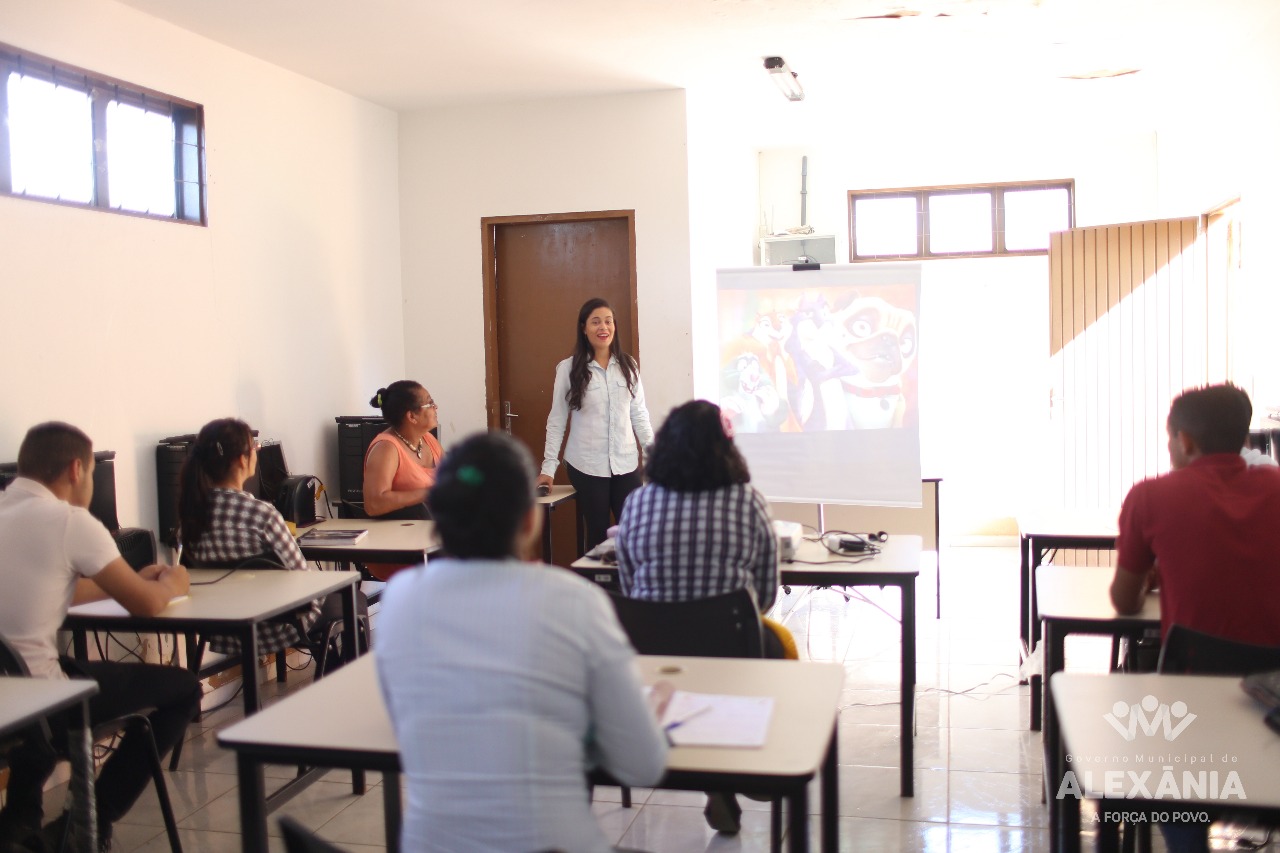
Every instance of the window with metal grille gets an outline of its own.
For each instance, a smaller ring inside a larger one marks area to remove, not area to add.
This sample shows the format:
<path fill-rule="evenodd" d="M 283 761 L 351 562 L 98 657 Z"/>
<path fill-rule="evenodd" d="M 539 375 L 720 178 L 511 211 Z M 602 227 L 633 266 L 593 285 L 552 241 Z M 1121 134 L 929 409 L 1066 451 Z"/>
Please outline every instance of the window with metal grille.
<path fill-rule="evenodd" d="M 0 194 L 196 224 L 206 224 L 203 106 L 0 44 Z"/>
<path fill-rule="evenodd" d="M 1049 234 L 1074 227 L 1074 181 L 1057 181 L 849 191 L 851 261 L 858 262 L 892 259 L 1044 254 L 1049 250 Z"/>

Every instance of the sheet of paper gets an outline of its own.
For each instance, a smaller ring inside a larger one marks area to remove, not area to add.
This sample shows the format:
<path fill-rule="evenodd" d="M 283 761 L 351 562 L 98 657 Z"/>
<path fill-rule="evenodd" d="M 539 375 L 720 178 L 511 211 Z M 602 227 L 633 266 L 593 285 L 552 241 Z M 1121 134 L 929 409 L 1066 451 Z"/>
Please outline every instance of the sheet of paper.
<path fill-rule="evenodd" d="M 113 599 L 108 598 L 102 600 L 78 605 L 69 609 L 69 613 L 78 615 L 91 616 L 128 617 L 128 613 L 123 606 Z M 189 599 L 189 595 L 180 595 L 170 599 L 169 605 Z"/>
<path fill-rule="evenodd" d="M 744 696 L 694 693 L 676 690 L 663 718 L 663 725 L 672 743 L 678 746 L 727 747 L 764 747 L 774 704 L 773 697 Z"/>

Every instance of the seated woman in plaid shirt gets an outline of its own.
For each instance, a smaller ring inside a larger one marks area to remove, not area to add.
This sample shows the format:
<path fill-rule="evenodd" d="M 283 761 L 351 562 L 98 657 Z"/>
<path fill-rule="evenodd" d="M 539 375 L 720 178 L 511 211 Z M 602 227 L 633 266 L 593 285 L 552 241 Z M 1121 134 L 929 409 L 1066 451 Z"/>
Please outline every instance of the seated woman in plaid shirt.
<path fill-rule="evenodd" d="M 620 585 L 628 597 L 658 601 L 682 601 L 716 596 L 745 587 L 753 590 L 761 612 L 774 605 L 779 585 L 777 542 L 765 498 L 750 485 L 748 466 L 733 442 L 731 426 L 717 405 L 704 401 L 691 401 L 672 410 L 657 434 L 644 466 L 648 482 L 630 495 L 623 508 L 616 537 Z M 732 793 L 710 792 L 704 814 L 710 827 L 729 834 L 739 832 L 741 810 Z M 779 636 L 771 626 L 763 632 L 766 657 L 785 657 Z"/>
<path fill-rule="evenodd" d="M 277 508 L 243 491 L 243 485 L 257 468 L 257 443 L 249 426 L 243 421 L 228 418 L 211 421 L 201 429 L 181 470 L 179 500 L 180 540 L 193 565 L 234 566 L 253 558 L 264 558 L 278 563 L 288 570 L 308 571 L 308 566 Z M 307 608 L 258 626 L 259 654 L 277 653 L 302 642 L 303 636 L 315 622 L 321 611 L 322 600 L 316 600 Z M 231 637 L 212 637 L 209 648 L 221 654 L 238 654 L 239 642 Z"/>
<path fill-rule="evenodd" d="M 723 594 L 745 587 L 752 589 L 762 613 L 774 604 L 779 584 L 777 542 L 765 498 L 749 484 L 750 474 L 717 405 L 704 401 L 692 401 L 673 409 L 658 432 L 644 468 L 648 483 L 630 495 L 624 507 L 616 539 L 620 584 L 628 597 L 658 601 L 683 601 Z"/>

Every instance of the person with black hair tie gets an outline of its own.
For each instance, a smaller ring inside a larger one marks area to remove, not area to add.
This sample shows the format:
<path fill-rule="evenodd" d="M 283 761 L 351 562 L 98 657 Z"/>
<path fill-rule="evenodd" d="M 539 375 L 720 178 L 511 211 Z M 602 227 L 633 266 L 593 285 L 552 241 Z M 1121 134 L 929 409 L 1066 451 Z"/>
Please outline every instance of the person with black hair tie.
<path fill-rule="evenodd" d="M 550 412 L 547 422 L 544 455 L 538 486 L 552 485 L 567 427 L 570 431 L 563 451 L 569 479 L 576 492 L 578 510 L 585 522 L 586 550 L 605 540 L 611 515 L 619 519 L 627 495 L 640 486 L 639 447 L 647 447 L 654 439 L 636 359 L 621 351 L 616 334 L 613 311 L 605 300 L 595 297 L 583 304 L 578 315 L 576 342 L 573 355 L 557 364 Z"/>
<path fill-rule="evenodd" d="M 451 449 L 427 498 L 446 556 L 395 576 L 384 594 L 377 661 L 380 685 L 397 738 L 409 793 L 400 846 L 406 853 L 557 850 L 569 853 L 605 853 L 611 847 L 591 811 L 585 773 L 600 765 L 623 785 L 654 785 L 664 773 L 667 745 L 655 713 L 670 695 L 671 684 L 657 685 L 646 700 L 631 647 L 603 590 L 573 574 L 520 558 L 539 537 L 542 514 L 534 502 L 533 459 L 518 441 L 498 432 L 473 435 Z"/>
<path fill-rule="evenodd" d="M 243 491 L 244 482 L 256 472 L 258 444 L 247 422 L 226 417 L 206 424 L 199 432 L 181 469 L 179 492 L 179 539 L 186 557 L 193 565 L 233 566 L 256 557 L 274 561 L 287 570 L 304 571 L 310 570 L 278 508 Z M 320 615 L 323 599 L 317 599 L 307 608 L 258 625 L 259 654 L 272 654 L 299 644 Z M 221 654 L 239 654 L 239 642 L 235 637 L 215 636 L 210 639 L 210 649 Z"/>
<path fill-rule="evenodd" d="M 363 483 L 364 511 L 370 517 L 395 520 L 422 520 L 430 518 L 425 500 L 435 480 L 436 470 L 443 455 L 442 446 L 431 432 L 438 424 L 438 406 L 421 383 L 410 380 L 400 380 L 377 390 L 369 405 L 380 409 L 389 427 L 374 438 L 365 454 Z M 405 566 L 401 564 L 367 564 L 366 568 L 378 579 L 385 580 Z"/>

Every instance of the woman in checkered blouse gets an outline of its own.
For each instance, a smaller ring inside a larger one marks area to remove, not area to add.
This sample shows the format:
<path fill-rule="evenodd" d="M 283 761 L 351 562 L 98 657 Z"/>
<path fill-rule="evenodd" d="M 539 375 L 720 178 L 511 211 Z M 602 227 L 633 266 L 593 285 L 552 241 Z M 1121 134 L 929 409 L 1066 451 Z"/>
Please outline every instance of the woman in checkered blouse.
<path fill-rule="evenodd" d="M 212 421 L 201 429 L 182 468 L 179 498 L 180 540 L 194 565 L 234 566 L 257 556 L 274 561 L 289 570 L 308 571 L 308 566 L 277 508 L 243 491 L 244 482 L 257 470 L 257 443 L 247 423 L 229 418 Z M 258 626 L 259 651 L 263 654 L 274 653 L 299 644 L 320 613 L 322 600 L 315 600 L 309 607 Z M 223 654 L 239 653 L 239 642 L 229 637 L 211 637 L 210 649 Z"/>

